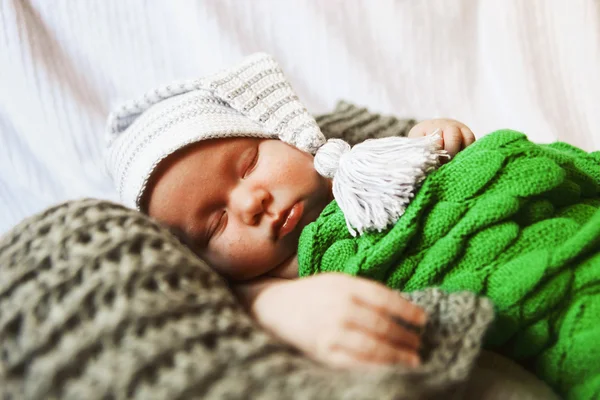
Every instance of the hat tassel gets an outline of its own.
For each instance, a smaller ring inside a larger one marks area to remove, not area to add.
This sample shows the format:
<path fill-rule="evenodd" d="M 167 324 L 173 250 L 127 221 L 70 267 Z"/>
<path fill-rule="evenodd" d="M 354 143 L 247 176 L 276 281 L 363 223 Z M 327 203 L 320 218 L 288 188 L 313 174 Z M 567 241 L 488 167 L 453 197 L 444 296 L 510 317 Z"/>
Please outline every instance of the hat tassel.
<path fill-rule="evenodd" d="M 449 156 L 440 146 L 441 137 L 437 130 L 433 134 L 420 138 L 392 137 L 377 139 L 371 139 L 351 147 L 341 139 L 331 139 L 319 149 L 315 156 L 314 165 L 318 173 L 333 180 L 333 195 L 344 215 L 349 232 L 354 236 L 369 230 L 381 231 L 397 221 L 405 211 L 417 188 L 430 171 L 438 167 L 440 156 Z"/>

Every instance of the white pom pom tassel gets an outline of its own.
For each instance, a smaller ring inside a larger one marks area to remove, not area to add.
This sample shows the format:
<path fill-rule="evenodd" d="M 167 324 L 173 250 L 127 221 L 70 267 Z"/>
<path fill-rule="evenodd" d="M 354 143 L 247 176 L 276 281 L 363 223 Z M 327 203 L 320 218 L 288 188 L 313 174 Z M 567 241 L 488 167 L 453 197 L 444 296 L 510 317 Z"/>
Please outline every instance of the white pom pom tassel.
<path fill-rule="evenodd" d="M 342 155 L 350 151 L 351 149 L 350 145 L 346 142 L 340 139 L 330 139 L 321 147 L 320 147 L 315 156 L 314 164 L 315 168 L 320 175 L 328 178 L 333 179 L 339 167 Z"/>
<path fill-rule="evenodd" d="M 421 138 L 392 137 L 368 140 L 351 148 L 347 143 L 339 139 L 332 139 L 320 148 L 315 156 L 314 164 L 318 173 L 326 177 L 333 178 L 333 194 L 345 217 L 347 226 L 352 236 L 371 230 L 381 231 L 397 221 L 404 212 L 419 185 L 430 171 L 439 165 L 439 157 L 448 155 L 440 146 L 441 138 L 437 131 L 432 134 Z"/>

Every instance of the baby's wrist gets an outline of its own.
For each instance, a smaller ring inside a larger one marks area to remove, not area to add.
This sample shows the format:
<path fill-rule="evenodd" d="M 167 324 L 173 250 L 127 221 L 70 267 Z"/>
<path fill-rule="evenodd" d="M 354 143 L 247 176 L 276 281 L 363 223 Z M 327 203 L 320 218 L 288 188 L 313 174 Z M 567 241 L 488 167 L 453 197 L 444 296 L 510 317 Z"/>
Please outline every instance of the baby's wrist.
<path fill-rule="evenodd" d="M 240 302 L 247 310 L 253 317 L 255 313 L 255 307 L 256 301 L 261 294 L 268 289 L 276 285 L 286 282 L 287 280 L 278 278 L 268 277 L 263 277 L 246 282 L 241 282 L 233 284 L 232 287 L 234 293 Z"/>

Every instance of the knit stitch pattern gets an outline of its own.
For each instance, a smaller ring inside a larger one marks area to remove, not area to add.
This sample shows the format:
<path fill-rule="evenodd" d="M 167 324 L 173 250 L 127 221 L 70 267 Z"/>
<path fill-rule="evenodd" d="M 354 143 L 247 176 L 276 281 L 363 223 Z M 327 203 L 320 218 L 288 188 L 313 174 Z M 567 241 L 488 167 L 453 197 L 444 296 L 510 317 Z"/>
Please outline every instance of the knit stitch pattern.
<path fill-rule="evenodd" d="M 239 64 L 208 77 L 185 81 L 180 81 L 158 87 L 116 108 L 108 117 L 106 165 L 122 202 L 127 206 L 141 210 L 144 193 L 151 175 L 160 162 L 178 150 L 203 140 L 238 137 L 278 138 L 300 149 L 314 154 L 326 141 L 315 120 L 300 101 L 276 60 L 268 54 L 257 53 L 243 59 Z"/>
<path fill-rule="evenodd" d="M 222 278 L 159 224 L 143 214 L 108 202 L 89 199 L 62 204 L 25 220 L 0 239 L 0 399 L 144 399 L 419 399 L 459 389 L 468 377 L 479 351 L 484 333 L 493 316 L 491 302 L 467 292 L 449 294 L 436 289 L 411 294 L 408 298 L 426 310 L 429 319 L 424 334 L 424 363 L 416 369 L 397 366 L 378 369 L 346 371 L 326 367 L 310 360 L 271 336 L 254 323 Z"/>
<path fill-rule="evenodd" d="M 342 213 L 335 202 L 328 205 L 317 221 L 306 227 L 301 236 L 298 253 L 301 277 L 327 271 L 338 271 L 370 278 L 406 292 L 436 286 L 449 291 L 468 290 L 488 297 L 495 303 L 497 318 L 487 339 L 487 347 L 500 352 L 530 368 L 567 398 L 587 399 L 600 398 L 600 221 L 600 152 L 588 153 L 564 143 L 545 145 L 532 144 L 522 133 L 505 130 L 488 135 L 460 153 L 454 159 L 429 176 L 399 221 L 386 232 L 371 232 L 356 238 L 349 236 Z"/>
<path fill-rule="evenodd" d="M 318 124 L 321 131 L 327 139 L 338 138 L 342 139 L 351 145 L 354 145 L 368 139 L 373 139 L 394 136 L 407 136 L 411 128 L 415 126 L 417 122 L 415 119 L 400 119 L 390 115 L 382 115 L 343 100 L 339 102 L 331 113 L 314 116 Z"/>

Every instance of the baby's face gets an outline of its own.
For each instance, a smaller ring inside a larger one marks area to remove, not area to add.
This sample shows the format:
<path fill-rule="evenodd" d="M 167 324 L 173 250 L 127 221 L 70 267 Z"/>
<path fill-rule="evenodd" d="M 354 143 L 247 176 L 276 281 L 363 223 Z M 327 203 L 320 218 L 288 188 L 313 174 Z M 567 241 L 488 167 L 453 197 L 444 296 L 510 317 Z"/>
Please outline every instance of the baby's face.
<path fill-rule="evenodd" d="M 221 273 L 235 280 L 246 280 L 280 270 L 294 260 L 301 231 L 307 224 L 315 220 L 323 209 L 332 198 L 330 181 L 320 176 L 313 167 L 313 156 L 277 140 L 249 138 L 233 138 L 203 141 L 180 151 L 163 161 L 151 179 L 146 203 L 148 212 L 151 216 L 184 233 L 197 253 Z"/>

